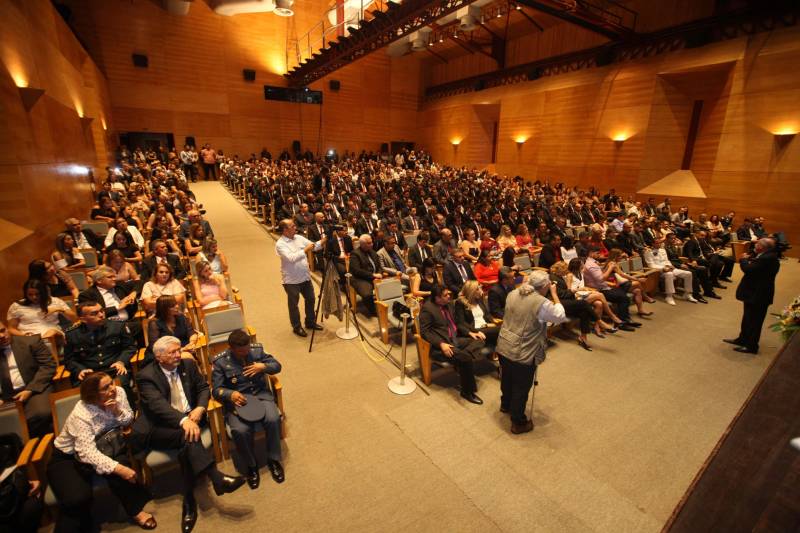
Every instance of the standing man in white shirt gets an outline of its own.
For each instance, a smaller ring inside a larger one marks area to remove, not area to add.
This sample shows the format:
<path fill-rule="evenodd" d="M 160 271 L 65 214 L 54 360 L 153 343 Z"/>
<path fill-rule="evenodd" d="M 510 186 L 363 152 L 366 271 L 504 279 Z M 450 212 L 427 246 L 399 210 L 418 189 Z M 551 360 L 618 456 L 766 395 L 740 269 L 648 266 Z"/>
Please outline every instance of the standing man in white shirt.
<path fill-rule="evenodd" d="M 556 284 L 551 282 L 546 272 L 534 270 L 529 276 L 527 282 L 508 294 L 502 327 L 500 331 L 496 351 L 500 354 L 501 374 L 501 412 L 510 412 L 512 424 L 511 432 L 515 434 L 525 433 L 533 430 L 533 422 L 525 415 L 525 408 L 537 367 L 545 359 L 547 343 L 547 323 L 560 324 L 568 319 L 557 295 Z M 546 296 L 549 292 L 550 301 Z"/>
<path fill-rule="evenodd" d="M 290 321 L 295 334 L 301 337 L 307 337 L 307 332 L 301 325 L 298 304 L 300 295 L 303 296 L 305 308 L 305 328 L 319 330 L 323 329 L 316 321 L 314 305 L 315 301 L 315 295 L 311 279 L 307 256 L 307 251 L 321 251 L 327 242 L 327 236 L 323 236 L 319 241 L 313 242 L 298 234 L 295 223 L 290 219 L 283 219 L 277 225 L 282 234 L 276 245 L 276 252 L 281 261 L 281 272 L 283 286 L 287 294 Z"/>

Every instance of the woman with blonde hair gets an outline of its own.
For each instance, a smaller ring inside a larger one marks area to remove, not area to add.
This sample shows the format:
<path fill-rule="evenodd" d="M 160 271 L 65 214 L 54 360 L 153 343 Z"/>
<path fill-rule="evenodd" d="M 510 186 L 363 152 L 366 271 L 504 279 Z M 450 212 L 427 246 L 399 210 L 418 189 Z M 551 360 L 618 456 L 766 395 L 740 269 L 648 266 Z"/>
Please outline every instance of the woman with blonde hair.
<path fill-rule="evenodd" d="M 475 280 L 468 280 L 463 286 L 455 303 L 454 318 L 458 332 L 458 336 L 469 337 L 483 341 L 486 346 L 492 347 L 496 346 L 499 329 L 495 324 L 493 319 L 484 300 L 483 290 L 479 282 Z"/>
<path fill-rule="evenodd" d="M 193 280 L 194 288 L 194 292 L 198 302 L 203 309 L 211 309 L 228 304 L 228 292 L 224 277 L 220 274 L 214 273 L 209 263 L 205 261 L 199 261 L 196 266 L 197 277 Z"/>
<path fill-rule="evenodd" d="M 497 241 L 501 251 L 503 251 L 509 248 L 516 250 L 517 244 L 516 236 L 513 233 L 511 229 L 508 225 L 502 225 Z"/>

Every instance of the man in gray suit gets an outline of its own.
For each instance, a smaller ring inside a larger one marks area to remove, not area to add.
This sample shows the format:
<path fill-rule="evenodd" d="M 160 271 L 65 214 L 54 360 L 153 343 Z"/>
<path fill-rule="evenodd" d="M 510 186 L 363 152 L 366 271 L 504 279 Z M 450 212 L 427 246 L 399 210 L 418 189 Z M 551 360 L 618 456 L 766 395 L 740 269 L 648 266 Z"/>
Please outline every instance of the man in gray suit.
<path fill-rule="evenodd" d="M 23 404 L 30 437 L 40 437 L 51 431 L 52 419 L 49 402 L 49 394 L 52 389 L 52 379 L 56 371 L 56 363 L 49 348 L 39 335 L 27 336 L 11 336 L 5 324 L 0 321 L 0 398 L 0 404 L 18 401 Z"/>
<path fill-rule="evenodd" d="M 383 247 L 377 252 L 383 271 L 390 276 L 395 276 L 400 275 L 403 284 L 408 285 L 409 279 L 408 272 L 409 268 L 406 263 L 397 245 L 395 237 L 388 237 L 385 242 Z"/>

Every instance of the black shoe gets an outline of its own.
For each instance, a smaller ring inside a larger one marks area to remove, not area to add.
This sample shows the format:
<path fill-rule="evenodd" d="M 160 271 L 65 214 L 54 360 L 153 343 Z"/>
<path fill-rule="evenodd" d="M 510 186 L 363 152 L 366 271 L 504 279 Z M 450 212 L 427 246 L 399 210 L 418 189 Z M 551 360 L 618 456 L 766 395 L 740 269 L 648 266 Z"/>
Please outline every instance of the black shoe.
<path fill-rule="evenodd" d="M 731 283 L 732 281 L 733 280 L 729 277 L 722 277 L 718 278 L 719 281 L 723 281 L 727 283 Z"/>
<path fill-rule="evenodd" d="M 250 489 L 254 490 L 258 488 L 260 483 L 260 476 L 258 468 L 249 468 L 246 478 L 247 483 Z"/>
<path fill-rule="evenodd" d="M 592 351 L 592 348 L 588 346 L 588 344 L 584 341 L 582 339 L 578 339 L 578 343 L 584 350 L 588 351 Z"/>
<path fill-rule="evenodd" d="M 696 294 L 692 296 L 697 300 L 697 302 L 705 304 L 709 303 L 708 302 L 703 296 L 699 294 Z"/>
<path fill-rule="evenodd" d="M 637 322 L 628 320 L 630 321 L 628 321 L 625 322 L 626 325 L 631 326 L 635 328 L 638 328 L 642 326 L 642 323 Z"/>
<path fill-rule="evenodd" d="M 224 475 L 219 483 L 213 483 L 214 492 L 219 496 L 228 493 L 232 493 L 242 486 L 245 482 L 245 478 L 241 476 L 232 476 Z"/>
<path fill-rule="evenodd" d="M 307 325 L 306 328 L 308 329 L 320 331 L 324 329 L 322 325 L 316 323 L 310 326 Z"/>
<path fill-rule="evenodd" d="M 715 293 L 713 292 L 703 295 L 708 298 L 717 299 L 721 299 L 721 297 Z"/>
<path fill-rule="evenodd" d="M 754 354 L 758 354 L 758 350 L 744 346 L 735 346 L 734 351 L 742 353 Z"/>
<path fill-rule="evenodd" d="M 274 481 L 278 483 L 282 483 L 285 479 L 284 471 L 282 466 L 279 461 L 270 460 L 268 463 L 268 468 Z"/>
<path fill-rule="evenodd" d="M 481 405 L 483 404 L 483 400 L 474 393 L 468 394 L 466 394 L 462 392 L 460 396 L 469 402 L 474 404 Z"/>
<path fill-rule="evenodd" d="M 632 331 L 636 331 L 636 328 L 633 327 L 625 323 L 624 323 L 617 326 L 618 330 L 627 331 L 631 332 Z"/>
<path fill-rule="evenodd" d="M 185 498 L 184 500 L 182 508 L 181 529 L 182 533 L 190 533 L 195 526 L 197 518 L 197 507 L 196 503 L 193 499 L 188 502 Z"/>
<path fill-rule="evenodd" d="M 302 327 L 298 326 L 299 327 L 293 328 L 293 332 L 297 335 L 301 337 L 307 337 L 307 333 Z"/>
<path fill-rule="evenodd" d="M 723 342 L 734 345 L 739 346 L 743 346 L 743 343 L 737 338 L 733 339 L 723 339 L 722 338 Z"/>
<path fill-rule="evenodd" d="M 521 434 L 526 433 L 532 431 L 534 426 L 532 420 L 528 420 L 524 423 L 520 424 L 516 424 L 512 423 L 511 429 L 511 433 L 516 434 Z"/>
<path fill-rule="evenodd" d="M 556 345 L 555 341 L 552 340 L 548 338 L 547 340 L 546 338 L 547 346 L 550 347 L 555 347 Z"/>

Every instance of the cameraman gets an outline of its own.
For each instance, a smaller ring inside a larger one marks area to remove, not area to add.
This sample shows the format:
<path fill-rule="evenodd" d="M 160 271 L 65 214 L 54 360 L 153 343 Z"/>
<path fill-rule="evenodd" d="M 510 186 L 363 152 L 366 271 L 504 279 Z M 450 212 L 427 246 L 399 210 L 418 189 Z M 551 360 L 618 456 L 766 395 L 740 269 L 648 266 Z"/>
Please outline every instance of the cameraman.
<path fill-rule="evenodd" d="M 283 286 L 287 294 L 290 320 L 294 333 L 302 338 L 307 336 L 306 330 L 301 326 L 298 305 L 300 295 L 303 295 L 305 310 L 305 327 L 310 329 L 321 330 L 322 326 L 316 323 L 314 304 L 315 296 L 310 274 L 307 258 L 307 252 L 312 250 L 319 251 L 323 249 L 327 241 L 327 236 L 323 236 L 320 240 L 313 242 L 297 234 L 297 227 L 291 219 L 284 219 L 279 222 L 278 227 L 282 234 L 281 238 L 276 242 L 276 252 L 281 261 L 281 270 Z"/>

